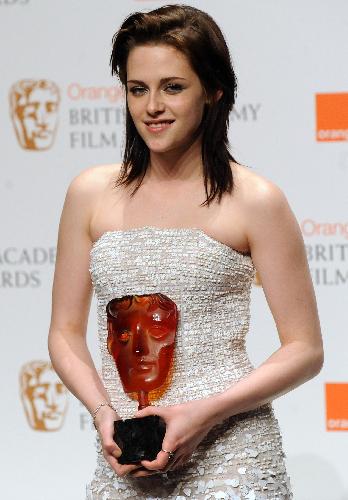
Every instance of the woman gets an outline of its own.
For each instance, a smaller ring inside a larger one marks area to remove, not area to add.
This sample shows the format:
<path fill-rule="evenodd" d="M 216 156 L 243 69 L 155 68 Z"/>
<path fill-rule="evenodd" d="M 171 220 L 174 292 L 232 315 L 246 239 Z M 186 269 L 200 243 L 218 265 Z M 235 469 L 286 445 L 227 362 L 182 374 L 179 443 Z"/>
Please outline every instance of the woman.
<path fill-rule="evenodd" d="M 271 182 L 236 162 L 228 151 L 227 128 L 229 114 L 234 104 L 236 81 L 225 40 L 218 26 L 206 13 L 189 6 L 170 5 L 145 13 L 136 13 L 128 17 L 114 37 L 111 65 L 125 89 L 127 106 L 125 151 L 122 165 L 108 165 L 87 169 L 73 180 L 68 190 L 60 222 L 49 345 L 53 365 L 65 384 L 91 412 L 98 434 L 98 466 L 94 477 L 87 489 L 89 499 L 149 498 L 204 499 L 212 498 L 291 499 L 292 495 L 285 468 L 281 434 L 270 402 L 313 377 L 320 371 L 323 361 L 322 343 L 315 299 L 299 227 L 282 191 Z M 118 461 L 121 451 L 113 440 L 113 421 L 134 416 L 135 404 L 123 391 L 114 363 L 106 348 L 107 333 L 105 307 L 111 299 L 129 294 L 163 292 L 176 302 L 180 315 L 171 383 L 155 404 L 135 413 L 139 417 L 157 413 L 165 420 L 167 428 L 162 447 L 155 460 L 135 465 L 121 465 Z M 245 353 L 245 336 L 248 330 L 250 290 L 256 267 L 278 331 L 281 347 L 255 369 Z M 101 379 L 97 373 L 86 345 L 85 334 L 93 285 L 97 294 L 99 335 L 103 366 Z"/>

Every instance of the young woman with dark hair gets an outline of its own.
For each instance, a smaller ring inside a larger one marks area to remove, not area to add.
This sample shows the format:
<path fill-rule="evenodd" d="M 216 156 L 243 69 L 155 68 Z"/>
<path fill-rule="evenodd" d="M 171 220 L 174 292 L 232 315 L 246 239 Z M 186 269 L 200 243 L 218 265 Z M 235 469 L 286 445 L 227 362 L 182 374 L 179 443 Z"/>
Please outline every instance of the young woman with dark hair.
<path fill-rule="evenodd" d="M 236 79 L 224 37 L 214 20 L 203 11 L 186 5 L 168 5 L 146 13 L 134 13 L 127 18 L 114 36 L 111 63 L 113 73 L 119 77 L 126 94 L 126 133 L 124 159 L 121 165 L 103 165 L 85 170 L 73 180 L 68 190 L 60 222 L 49 345 L 53 365 L 65 384 L 94 416 L 98 443 L 98 463 L 95 475 L 87 489 L 87 499 L 157 498 L 180 499 L 291 499 L 292 495 L 285 467 L 281 436 L 271 401 L 317 375 L 323 363 L 323 350 L 317 308 L 300 229 L 283 193 L 275 184 L 236 162 L 228 148 L 228 120 L 235 101 Z M 113 421 L 133 417 L 136 403 L 124 393 L 115 365 L 106 348 L 107 331 L 105 306 L 113 298 L 133 294 L 147 294 L 162 292 L 174 300 L 180 313 L 171 383 L 153 405 L 138 412 L 134 416 L 159 415 L 165 420 L 167 427 L 162 447 L 155 460 L 132 465 L 121 465 L 118 460 L 122 452 L 113 439 Z M 249 325 L 250 291 L 256 268 L 279 334 L 280 347 L 256 369 L 245 352 L 245 338 Z M 99 339 L 102 357 L 102 378 L 98 375 L 86 344 L 86 327 L 93 287 L 97 295 Z"/>

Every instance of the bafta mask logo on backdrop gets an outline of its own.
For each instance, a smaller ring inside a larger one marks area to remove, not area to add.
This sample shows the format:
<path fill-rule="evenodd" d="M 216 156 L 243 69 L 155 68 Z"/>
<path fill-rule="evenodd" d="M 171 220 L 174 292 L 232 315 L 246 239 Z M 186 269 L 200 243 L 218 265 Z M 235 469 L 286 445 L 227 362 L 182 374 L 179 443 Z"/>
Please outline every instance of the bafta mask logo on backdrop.
<path fill-rule="evenodd" d="M 334 93 L 316 94 L 316 139 L 320 142 L 348 141 L 348 92 L 344 93 Z"/>
<path fill-rule="evenodd" d="M 53 81 L 25 79 L 18 81 L 12 85 L 9 95 L 11 117 L 17 138 L 20 145 L 23 149 L 30 150 L 43 151 L 49 149 L 53 144 L 56 133 L 58 122 L 58 113 L 60 101 L 60 92 L 58 87 Z"/>
<path fill-rule="evenodd" d="M 68 392 L 66 388 L 60 380 L 54 370 L 51 363 L 46 361 L 30 361 L 21 368 L 20 375 L 20 389 L 21 397 L 25 413 L 29 424 L 32 429 L 40 431 L 57 431 L 62 427 L 67 409 L 68 401 Z"/>
<path fill-rule="evenodd" d="M 254 278 L 253 283 L 254 286 L 258 286 L 262 287 L 261 279 L 258 271 L 256 270 Z"/>
<path fill-rule="evenodd" d="M 326 409 L 326 427 L 327 431 L 348 431 L 348 383 L 325 383 Z"/>

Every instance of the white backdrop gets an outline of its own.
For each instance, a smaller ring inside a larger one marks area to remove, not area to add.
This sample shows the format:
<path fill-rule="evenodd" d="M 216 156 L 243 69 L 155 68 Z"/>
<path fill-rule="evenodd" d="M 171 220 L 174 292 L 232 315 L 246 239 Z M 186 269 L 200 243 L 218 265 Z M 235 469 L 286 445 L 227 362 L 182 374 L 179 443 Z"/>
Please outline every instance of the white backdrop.
<path fill-rule="evenodd" d="M 112 36 L 126 15 L 137 10 L 148 10 L 170 2 L 141 0 L 111 1 L 0 0 L 1 58 L 2 75 L 0 87 L 1 116 L 0 251 L 1 339 L 1 470 L 3 474 L 0 496 L 7 500 L 83 500 L 85 485 L 91 478 L 95 461 L 94 434 L 88 413 L 73 396 L 67 396 L 48 364 L 47 339 L 56 239 L 60 213 L 69 181 L 82 170 L 92 165 L 120 161 L 123 132 L 122 102 L 117 82 L 110 77 L 109 60 Z M 283 435 L 288 467 L 296 500 L 347 500 L 348 398 L 347 352 L 348 346 L 346 322 L 348 275 L 348 201 L 347 197 L 348 151 L 348 93 L 347 36 L 348 3 L 344 0 L 294 2 L 289 0 L 200 0 L 186 2 L 209 12 L 222 28 L 230 47 L 240 85 L 235 112 L 231 116 L 230 140 L 236 159 L 272 180 L 284 190 L 302 228 L 316 291 L 326 350 L 325 367 L 315 379 L 274 402 Z M 277 333 L 261 288 L 254 285 L 252 295 L 252 321 L 248 342 L 250 357 L 258 365 L 278 347 Z M 96 342 L 96 317 L 93 303 L 88 330 L 89 344 L 98 368 L 100 363 Z M 38 106 L 26 107 L 21 113 L 12 106 L 26 101 L 28 94 L 37 96 Z M 35 132 L 42 123 L 49 128 L 36 137 Z"/>

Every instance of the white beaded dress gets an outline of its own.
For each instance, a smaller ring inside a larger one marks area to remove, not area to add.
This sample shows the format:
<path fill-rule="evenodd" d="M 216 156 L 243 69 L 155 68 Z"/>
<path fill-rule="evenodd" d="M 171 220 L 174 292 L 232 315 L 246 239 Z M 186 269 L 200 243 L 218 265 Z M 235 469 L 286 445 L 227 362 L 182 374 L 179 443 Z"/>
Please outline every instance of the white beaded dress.
<path fill-rule="evenodd" d="M 163 293 L 175 301 L 179 312 L 172 377 L 169 387 L 154 404 L 169 405 L 205 397 L 225 390 L 254 369 L 246 353 L 245 340 L 249 328 L 250 310 L 250 292 L 255 270 L 251 257 L 241 253 L 212 238 L 197 228 L 168 228 L 143 227 L 135 229 L 105 232 L 94 244 L 91 251 L 90 273 L 98 304 L 98 330 L 102 364 L 102 379 L 113 404 L 122 418 L 132 418 L 137 408 L 137 403 L 124 393 L 114 361 L 107 351 L 106 304 L 113 298 L 133 294 Z M 97 465 L 94 476 L 87 486 L 87 500 L 143 499 L 202 500 L 214 499 L 251 500 L 287 500 L 293 498 L 285 466 L 280 430 L 271 403 L 229 418 L 212 428 L 185 465 L 176 470 L 141 478 L 128 476 L 118 477 L 105 460 L 97 437 Z"/>

